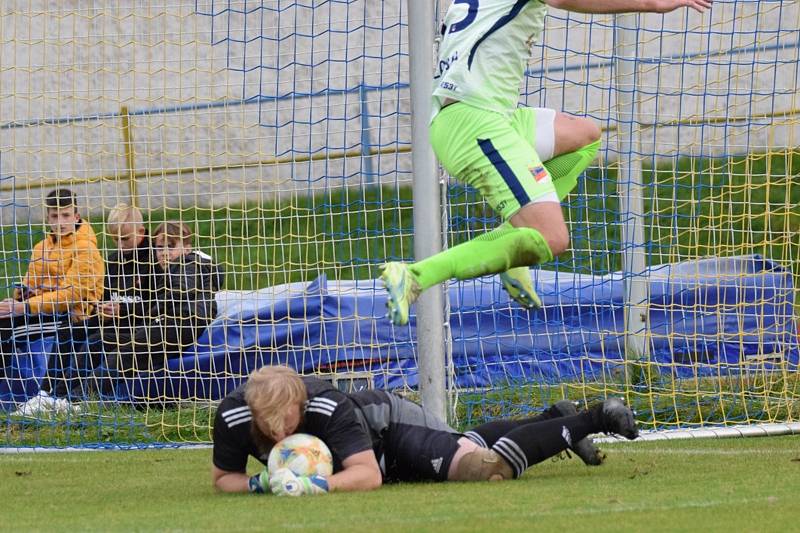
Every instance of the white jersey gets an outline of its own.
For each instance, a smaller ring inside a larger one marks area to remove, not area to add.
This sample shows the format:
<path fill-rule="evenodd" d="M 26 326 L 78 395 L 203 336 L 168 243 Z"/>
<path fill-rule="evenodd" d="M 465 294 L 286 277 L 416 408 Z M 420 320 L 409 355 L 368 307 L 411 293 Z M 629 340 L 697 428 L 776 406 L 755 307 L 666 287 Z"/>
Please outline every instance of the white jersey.
<path fill-rule="evenodd" d="M 511 112 L 517 107 L 522 82 L 533 42 L 540 39 L 548 6 L 539 0 L 454 0 L 447 11 L 442 28 L 442 38 L 439 49 L 439 60 L 434 79 L 432 119 L 439 113 L 443 99 L 450 98 L 485 109 L 506 113 Z"/>

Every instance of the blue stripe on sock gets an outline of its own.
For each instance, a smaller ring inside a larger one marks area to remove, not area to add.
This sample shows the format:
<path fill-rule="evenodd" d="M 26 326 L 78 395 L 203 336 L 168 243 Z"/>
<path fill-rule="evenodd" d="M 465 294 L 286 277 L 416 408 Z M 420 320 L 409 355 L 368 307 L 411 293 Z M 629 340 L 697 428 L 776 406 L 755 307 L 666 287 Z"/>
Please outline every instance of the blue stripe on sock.
<path fill-rule="evenodd" d="M 489 160 L 509 187 L 520 206 L 524 206 L 530 203 L 530 198 L 522 185 L 510 167 L 493 145 L 490 139 L 478 139 L 478 143 L 484 154 Z"/>

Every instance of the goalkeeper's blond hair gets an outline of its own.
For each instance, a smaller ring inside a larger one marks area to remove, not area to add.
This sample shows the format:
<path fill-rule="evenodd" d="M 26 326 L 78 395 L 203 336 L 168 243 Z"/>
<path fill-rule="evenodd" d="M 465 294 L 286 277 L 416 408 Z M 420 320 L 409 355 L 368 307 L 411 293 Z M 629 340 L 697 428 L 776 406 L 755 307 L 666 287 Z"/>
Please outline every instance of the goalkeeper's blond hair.
<path fill-rule="evenodd" d="M 300 376 L 291 368 L 284 366 L 264 366 L 250 374 L 245 389 L 245 399 L 251 411 L 253 418 L 261 423 L 261 428 L 267 428 L 270 433 L 264 436 L 271 438 L 276 434 L 284 433 L 285 416 L 289 408 L 294 405 L 301 404 L 307 400 L 307 390 Z"/>

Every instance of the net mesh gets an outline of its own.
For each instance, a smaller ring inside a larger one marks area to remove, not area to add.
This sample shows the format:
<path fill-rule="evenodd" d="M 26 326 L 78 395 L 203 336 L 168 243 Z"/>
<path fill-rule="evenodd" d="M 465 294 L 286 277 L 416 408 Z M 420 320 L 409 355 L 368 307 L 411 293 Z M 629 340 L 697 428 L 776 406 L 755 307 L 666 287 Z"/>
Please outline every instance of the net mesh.
<path fill-rule="evenodd" d="M 97 332 L 66 314 L 74 303 L 65 297 L 49 319 L 57 328 L 37 335 L 32 313 L 5 320 L 0 422 L 6 447 L 208 442 L 215 402 L 260 364 L 281 363 L 331 379 L 344 388 L 383 387 L 414 395 L 418 380 L 414 329 L 392 328 L 385 319 L 377 266 L 387 260 L 413 260 L 411 141 L 406 2 L 333 1 L 308 3 L 232 0 L 163 0 L 147 2 L 4 2 L 0 12 L 0 233 L 0 296 L 11 298 L 33 264 L 33 246 L 51 237 L 44 197 L 58 187 L 76 192 L 80 216 L 92 226 L 108 273 L 118 245 L 107 216 L 120 202 L 138 208 L 151 235 L 164 220 L 187 224 L 197 264 L 224 272 L 224 285 L 203 291 L 152 292 L 151 297 L 182 301 L 181 295 L 215 301 L 214 324 L 195 318 L 185 337 L 155 343 L 150 332 L 136 350 L 102 349 L 119 363 L 146 354 L 135 367 L 72 356 L 91 353 L 83 337 Z M 528 314 L 507 301 L 494 277 L 449 286 L 449 384 L 458 425 L 529 412 L 567 396 L 586 403 L 611 395 L 627 396 L 648 428 L 797 420 L 797 301 L 800 212 L 797 81 L 800 10 L 795 2 L 716 1 L 710 14 L 639 15 L 632 24 L 611 17 L 550 10 L 542 43 L 535 43 L 520 102 L 594 118 L 604 130 L 601 154 L 563 205 L 571 236 L 571 251 L 532 272 L 546 309 Z M 495 227 L 500 222 L 476 192 L 449 178 L 443 188 L 448 243 L 452 245 Z M 632 330 L 626 319 L 625 288 L 645 279 L 647 328 Z M 642 214 L 637 217 L 626 200 L 633 166 L 641 166 Z M 136 327 L 150 328 L 154 317 L 177 319 L 177 310 L 134 310 Z M 635 45 L 633 57 L 620 57 L 613 32 L 622 24 Z M 637 115 L 627 123 L 619 112 L 618 95 L 632 93 Z M 647 271 L 631 274 L 624 267 L 630 251 L 643 254 Z M 36 410 L 19 412 L 43 385 L 52 394 Z M 625 334 L 640 338 L 647 354 L 630 354 Z M 643 242 L 632 242 L 625 228 L 632 220 L 642 226 Z M 631 148 L 620 135 L 632 129 L 640 141 Z M 633 67 L 631 80 L 618 75 L 622 62 Z M 105 331 L 126 330 L 112 320 Z"/>

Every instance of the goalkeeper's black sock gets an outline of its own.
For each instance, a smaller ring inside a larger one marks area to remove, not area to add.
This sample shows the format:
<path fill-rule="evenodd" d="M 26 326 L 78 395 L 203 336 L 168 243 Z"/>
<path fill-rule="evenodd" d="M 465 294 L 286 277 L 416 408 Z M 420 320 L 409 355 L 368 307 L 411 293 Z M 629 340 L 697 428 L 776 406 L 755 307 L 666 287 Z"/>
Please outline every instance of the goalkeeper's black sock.
<path fill-rule="evenodd" d="M 545 460 L 559 453 L 590 434 L 600 430 L 591 413 L 586 411 L 576 415 L 530 423 L 516 428 L 498 439 L 496 443 L 492 446 L 492 450 L 504 458 L 513 469 L 515 478 L 520 476 L 528 467 Z"/>
<path fill-rule="evenodd" d="M 491 448 L 497 440 L 514 429 L 521 426 L 563 416 L 554 404 L 537 416 L 516 420 L 498 420 L 489 422 L 476 427 L 469 430 L 464 433 L 465 436 L 480 446 L 486 448 Z"/>

